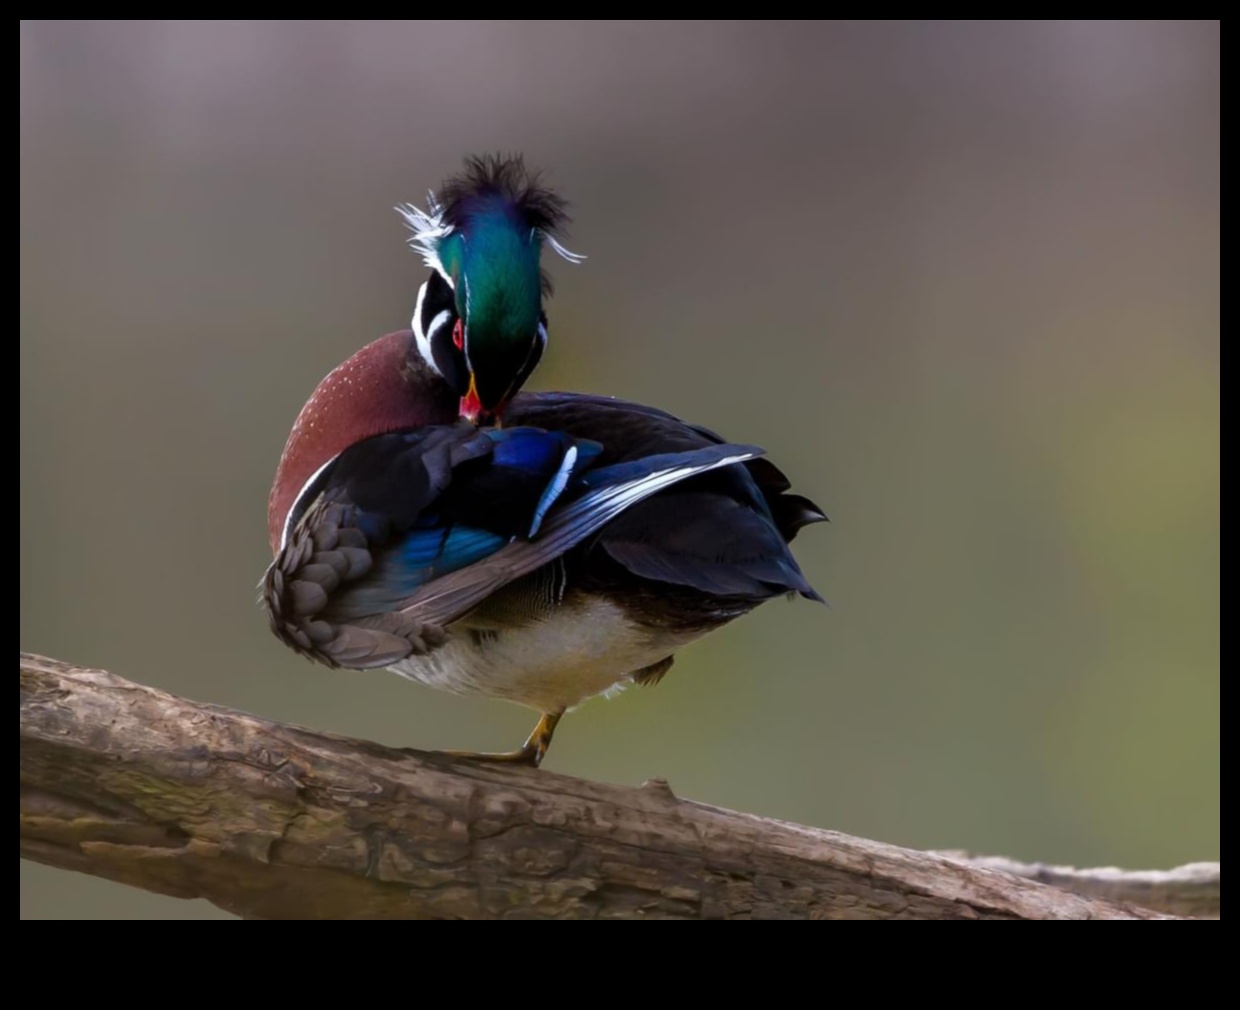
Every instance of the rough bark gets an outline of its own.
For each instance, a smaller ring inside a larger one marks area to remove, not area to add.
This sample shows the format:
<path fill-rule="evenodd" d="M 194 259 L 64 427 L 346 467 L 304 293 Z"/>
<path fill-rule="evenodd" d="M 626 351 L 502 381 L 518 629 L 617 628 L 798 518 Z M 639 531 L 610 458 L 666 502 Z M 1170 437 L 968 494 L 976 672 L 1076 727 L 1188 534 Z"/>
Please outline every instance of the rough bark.
<path fill-rule="evenodd" d="M 23 857 L 175 896 L 202 897 L 246 918 L 1161 918 L 1165 915 L 1124 901 L 1132 898 L 1183 913 L 1218 914 L 1218 866 L 1192 876 L 1193 904 L 1181 904 L 1183 889 L 1126 888 L 1114 879 L 1107 897 L 1084 896 L 1093 884 L 1062 872 L 1051 887 L 959 855 L 923 852 L 714 808 L 677 798 L 662 780 L 631 788 L 593 783 L 539 770 L 489 765 L 428 753 L 412 753 L 285 725 L 176 697 L 105 673 L 23 653 L 20 658 L 20 844 Z M 1213 906 L 1201 904 L 1202 888 L 1213 893 Z"/>

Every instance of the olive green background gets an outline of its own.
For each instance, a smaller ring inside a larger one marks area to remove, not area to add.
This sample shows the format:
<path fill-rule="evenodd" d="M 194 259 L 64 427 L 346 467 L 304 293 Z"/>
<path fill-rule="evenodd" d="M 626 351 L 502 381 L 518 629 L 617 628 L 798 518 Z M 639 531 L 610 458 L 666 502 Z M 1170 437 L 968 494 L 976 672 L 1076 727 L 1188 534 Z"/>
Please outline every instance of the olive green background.
<path fill-rule="evenodd" d="M 20 645 L 215 703 L 395 745 L 493 749 L 518 745 L 534 716 L 500 702 L 452 698 L 381 673 L 340 673 L 306 664 L 271 638 L 255 595 L 266 565 L 266 492 L 291 421 L 319 378 L 366 341 L 406 324 L 423 270 L 391 205 L 421 198 L 469 152 L 522 149 L 575 204 L 570 247 L 590 255 L 581 268 L 555 261 L 550 350 L 532 385 L 633 397 L 762 446 L 834 520 L 803 531 L 796 554 L 833 607 L 777 601 L 683 652 L 663 685 L 587 703 L 562 723 L 548 768 L 623 784 L 660 774 L 686 797 L 914 846 L 958 847 L 1031 859 L 1150 868 L 1219 856 L 1220 34 L 1218 22 L 44 22 L 21 25 Z M 31 918 L 207 918 L 219 911 L 22 863 L 21 916 Z"/>

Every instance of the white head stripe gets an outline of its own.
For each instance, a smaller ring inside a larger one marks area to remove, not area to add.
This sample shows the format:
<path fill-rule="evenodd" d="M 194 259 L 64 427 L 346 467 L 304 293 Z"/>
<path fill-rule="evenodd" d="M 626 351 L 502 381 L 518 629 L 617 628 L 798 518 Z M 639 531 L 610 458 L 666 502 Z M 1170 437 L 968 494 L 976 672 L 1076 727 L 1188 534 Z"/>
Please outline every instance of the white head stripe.
<path fill-rule="evenodd" d="M 433 359 L 428 334 L 423 330 L 422 319 L 424 302 L 429 284 L 429 281 L 422 284 L 418 292 L 414 312 L 411 323 L 420 355 L 430 368 L 438 374 L 441 374 Z"/>

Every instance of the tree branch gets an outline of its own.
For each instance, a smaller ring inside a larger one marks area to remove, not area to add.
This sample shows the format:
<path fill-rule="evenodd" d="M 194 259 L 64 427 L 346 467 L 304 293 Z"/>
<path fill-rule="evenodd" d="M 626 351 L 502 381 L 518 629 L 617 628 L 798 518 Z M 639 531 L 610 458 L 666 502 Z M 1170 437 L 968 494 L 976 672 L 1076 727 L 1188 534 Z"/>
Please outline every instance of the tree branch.
<path fill-rule="evenodd" d="M 921 852 L 678 800 L 660 779 L 634 789 L 592 783 L 551 773 L 406 752 L 266 721 L 241 713 L 186 700 L 103 673 L 24 653 L 20 657 L 20 844 L 23 857 L 180 897 L 201 897 L 248 918 L 1160 918 L 1157 912 L 1038 883 L 955 856 Z M 1127 889 L 1122 882 L 1107 896 L 1201 914 L 1202 904 L 1185 905 L 1145 886 Z M 1193 877 L 1193 889 L 1212 888 L 1214 914 L 1218 913 L 1219 869 Z M 1077 891 L 1094 887 L 1070 873 L 1052 879 Z"/>
<path fill-rule="evenodd" d="M 997 870 L 1080 894 L 1153 909 L 1173 915 L 1192 918 L 1217 919 L 1221 916 L 1220 864 L 1207 862 L 1187 864 L 1168 871 L 1127 871 L 1112 867 L 1083 869 L 1039 863 L 1026 863 L 1000 856 L 980 856 L 958 851 L 943 851 L 941 855 L 968 862 L 976 866 Z"/>

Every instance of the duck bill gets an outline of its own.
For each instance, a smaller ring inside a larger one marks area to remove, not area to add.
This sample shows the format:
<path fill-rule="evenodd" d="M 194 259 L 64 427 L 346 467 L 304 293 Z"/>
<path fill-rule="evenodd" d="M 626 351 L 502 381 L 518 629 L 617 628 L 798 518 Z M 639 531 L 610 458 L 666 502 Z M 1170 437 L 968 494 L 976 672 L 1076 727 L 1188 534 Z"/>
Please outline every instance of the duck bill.
<path fill-rule="evenodd" d="M 477 390 L 476 376 L 471 372 L 467 394 L 460 399 L 459 416 L 468 420 L 472 423 L 479 425 L 494 424 L 499 427 L 501 421 L 501 414 L 506 402 L 506 398 L 499 403 L 492 411 L 484 408 Z"/>

